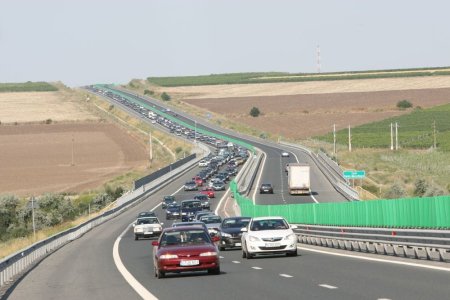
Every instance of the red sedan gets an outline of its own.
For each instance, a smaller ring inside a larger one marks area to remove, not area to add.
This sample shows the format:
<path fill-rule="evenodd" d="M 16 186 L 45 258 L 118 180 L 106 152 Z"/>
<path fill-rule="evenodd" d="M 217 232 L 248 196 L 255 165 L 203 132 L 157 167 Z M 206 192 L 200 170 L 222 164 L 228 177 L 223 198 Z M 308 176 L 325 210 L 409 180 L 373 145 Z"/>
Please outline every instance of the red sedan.
<path fill-rule="evenodd" d="M 192 226 L 178 227 L 168 228 L 163 231 L 158 241 L 153 241 L 153 259 L 154 263 L 155 277 L 160 278 L 164 278 L 166 274 L 171 272 L 175 273 L 197 271 L 208 271 L 209 274 L 220 274 L 220 265 L 217 247 L 213 244 L 221 238 L 215 237 L 211 238 L 207 231 L 204 228 Z"/>
<path fill-rule="evenodd" d="M 199 186 L 203 186 L 203 179 L 201 177 L 197 176 L 196 175 L 193 179 L 192 177 L 193 182 L 194 180 L 198 187 Z"/>
<path fill-rule="evenodd" d="M 203 188 L 200 192 L 202 194 L 206 195 L 210 198 L 215 198 L 215 193 L 213 188 L 209 187 L 207 187 Z"/>

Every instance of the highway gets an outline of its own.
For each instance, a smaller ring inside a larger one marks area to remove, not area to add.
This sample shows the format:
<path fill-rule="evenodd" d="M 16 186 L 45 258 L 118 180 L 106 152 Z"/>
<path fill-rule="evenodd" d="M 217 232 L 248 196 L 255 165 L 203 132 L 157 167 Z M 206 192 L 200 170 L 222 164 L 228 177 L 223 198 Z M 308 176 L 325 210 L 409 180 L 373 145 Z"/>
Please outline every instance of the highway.
<path fill-rule="evenodd" d="M 450 272 L 425 268 L 409 264 L 394 264 L 398 259 L 383 256 L 386 262 L 362 259 L 358 255 L 369 259 L 375 256 L 370 254 L 339 256 L 333 255 L 337 250 L 322 248 L 318 251 L 299 244 L 299 257 L 275 257 L 247 260 L 242 258 L 240 250 L 221 251 L 221 275 L 207 275 L 203 273 L 170 274 L 164 279 L 154 278 L 151 239 L 135 241 L 130 225 L 141 211 L 154 209 L 166 228 L 173 221 L 166 221 L 164 212 L 159 205 L 164 195 L 174 194 L 178 201 L 191 197 L 196 192 L 184 192 L 181 185 L 199 171 L 195 168 L 112 220 L 93 229 L 80 238 L 70 243 L 43 260 L 18 281 L 6 298 L 13 299 L 143 299 L 138 293 L 160 299 L 370 299 L 448 299 L 449 292 Z M 287 162 L 297 161 L 311 163 L 302 151 L 291 151 L 290 158 L 280 158 L 282 150 L 272 143 L 264 144 L 249 137 L 250 142 L 267 154 L 264 166 L 258 176 L 260 182 L 271 181 L 275 187 L 275 195 L 255 195 L 257 204 L 272 204 L 344 201 L 343 197 L 335 191 L 318 169 L 312 167 L 312 185 L 314 193 L 311 197 L 291 197 L 286 192 L 286 179 L 283 166 Z M 117 265 L 118 261 L 113 256 L 113 250 L 116 243 L 117 253 L 127 274 L 124 278 Z M 223 193 L 216 193 L 216 198 L 211 200 L 211 210 L 216 208 Z M 132 287 L 133 278 L 138 282 Z M 137 116 L 143 116 L 130 111 Z M 200 120 L 197 125 L 202 126 Z"/>
<path fill-rule="evenodd" d="M 415 267 L 343 257 L 301 250 L 298 257 L 276 257 L 247 260 L 242 259 L 240 250 L 221 251 L 221 268 L 223 272 L 219 275 L 208 275 L 201 273 L 173 274 L 164 279 L 158 279 L 154 277 L 151 255 L 152 251 L 151 240 L 143 240 L 135 241 L 129 225 L 140 211 L 151 209 L 158 205 L 164 195 L 173 194 L 180 200 L 196 192 L 185 192 L 180 189 L 186 179 L 197 173 L 194 169 L 134 207 L 112 220 L 92 230 L 79 239 L 67 245 L 45 259 L 20 281 L 10 295 L 10 299 L 141 299 L 122 276 L 116 267 L 113 257 L 113 247 L 116 240 L 124 232 L 118 248 L 120 257 L 125 267 L 144 289 L 160 299 L 358 299 L 448 299 L 450 272 L 431 270 Z M 171 223 L 165 221 L 163 212 L 159 206 L 154 210 L 166 227 Z M 219 198 L 211 200 L 213 210 L 217 206 Z"/>

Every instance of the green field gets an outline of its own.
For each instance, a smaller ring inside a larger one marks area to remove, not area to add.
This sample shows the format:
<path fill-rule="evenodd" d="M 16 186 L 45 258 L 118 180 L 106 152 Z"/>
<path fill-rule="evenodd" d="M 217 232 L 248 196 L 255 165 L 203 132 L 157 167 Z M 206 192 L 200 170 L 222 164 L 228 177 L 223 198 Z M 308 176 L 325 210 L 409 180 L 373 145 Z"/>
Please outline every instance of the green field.
<path fill-rule="evenodd" d="M 434 130 L 433 125 L 435 121 L 436 135 L 436 142 L 437 148 L 447 152 L 450 152 L 450 104 L 447 104 L 427 109 L 414 109 L 411 113 L 401 116 L 391 118 L 381 121 L 367 124 L 351 128 L 352 148 L 390 148 L 391 141 L 390 128 L 391 123 L 398 123 L 398 139 L 399 147 L 413 149 L 426 149 L 432 147 L 434 143 Z M 337 144 L 348 145 L 348 129 L 344 129 L 336 133 Z M 331 132 L 324 136 L 314 137 L 317 139 L 331 143 L 333 143 L 333 135 Z"/>
<path fill-rule="evenodd" d="M 0 92 L 30 92 L 51 91 L 56 91 L 59 89 L 58 88 L 48 83 L 44 82 L 32 82 L 28 81 L 30 82 L 20 83 L 0 83 Z"/>
<path fill-rule="evenodd" d="M 161 86 L 169 87 L 182 86 L 208 85 L 231 84 L 275 83 L 278 82 L 295 82 L 318 81 L 352 80 L 361 79 L 390 78 L 415 77 L 432 76 L 437 76 L 450 75 L 449 67 L 443 67 L 439 68 L 421 68 L 396 70 L 382 70 L 360 71 L 343 72 L 321 73 L 288 73 L 278 72 L 256 73 L 242 73 L 216 74 L 197 76 L 163 77 L 148 77 L 147 80 L 151 83 Z"/>

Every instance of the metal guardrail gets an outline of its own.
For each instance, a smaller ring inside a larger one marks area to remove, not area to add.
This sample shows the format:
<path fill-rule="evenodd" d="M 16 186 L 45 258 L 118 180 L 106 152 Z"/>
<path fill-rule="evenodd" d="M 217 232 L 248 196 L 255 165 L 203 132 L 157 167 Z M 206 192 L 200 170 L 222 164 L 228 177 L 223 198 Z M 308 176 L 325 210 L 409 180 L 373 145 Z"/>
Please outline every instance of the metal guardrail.
<path fill-rule="evenodd" d="M 140 188 L 120 197 L 117 201 L 117 206 L 77 226 L 38 242 L 14 254 L 7 257 L 0 261 L 0 288 L 4 287 L 21 276 L 25 271 L 29 269 L 47 256 L 68 243 L 80 237 L 93 228 L 113 218 L 132 206 L 144 200 L 146 196 L 156 191 L 170 183 L 170 180 L 179 177 L 198 163 L 204 156 L 200 156 L 169 172 Z M 205 151 L 204 155 L 210 154 Z"/>
<path fill-rule="evenodd" d="M 298 149 L 304 152 L 310 156 L 319 169 L 325 176 L 337 191 L 341 194 L 347 199 L 352 201 L 359 200 L 358 192 L 349 186 L 346 181 L 342 182 L 340 175 L 336 175 L 336 170 L 334 170 L 334 166 L 332 167 L 328 166 L 328 161 L 323 159 L 321 156 L 314 153 L 310 150 L 302 146 L 285 142 L 279 142 L 283 145 Z"/>
<path fill-rule="evenodd" d="M 300 224 L 294 231 L 298 236 L 299 242 L 314 245 L 354 251 L 418 259 L 431 260 L 445 262 L 450 262 L 450 230 L 430 230 L 408 229 L 369 228 L 361 227 L 341 227 L 310 225 Z"/>

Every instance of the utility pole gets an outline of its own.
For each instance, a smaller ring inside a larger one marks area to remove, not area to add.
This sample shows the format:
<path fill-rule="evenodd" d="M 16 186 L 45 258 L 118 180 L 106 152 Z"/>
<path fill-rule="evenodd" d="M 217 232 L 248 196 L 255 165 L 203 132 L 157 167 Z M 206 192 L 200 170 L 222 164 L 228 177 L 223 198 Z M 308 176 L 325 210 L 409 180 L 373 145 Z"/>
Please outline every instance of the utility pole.
<path fill-rule="evenodd" d="M 395 150 L 398 150 L 398 124 L 396 121 L 395 126 Z"/>
<path fill-rule="evenodd" d="M 352 151 L 351 140 L 351 128 L 349 124 L 348 129 L 348 141 L 349 147 L 348 145 L 349 149 L 349 153 L 350 152 Z"/>
<path fill-rule="evenodd" d="M 35 221 L 34 204 L 34 196 L 31 197 L 32 211 L 32 221 L 33 233 L 34 241 L 36 241 L 36 232 Z"/>
<path fill-rule="evenodd" d="M 334 144 L 333 150 L 333 154 L 336 154 L 336 126 L 334 123 L 333 128 L 333 146 Z"/>
<path fill-rule="evenodd" d="M 434 141 L 433 146 L 435 150 L 436 148 L 436 123 L 434 119 L 433 124 L 433 143 Z"/>
<path fill-rule="evenodd" d="M 153 157 L 152 136 L 151 131 L 149 131 L 149 155 L 150 163 L 152 163 Z"/>
<path fill-rule="evenodd" d="M 391 144 L 390 149 L 393 150 L 394 150 L 393 139 L 393 123 L 390 124 Z"/>
<path fill-rule="evenodd" d="M 71 161 L 71 166 L 74 166 L 74 134 L 72 134 L 72 148 L 71 155 L 72 153 L 71 158 L 72 158 Z"/>

